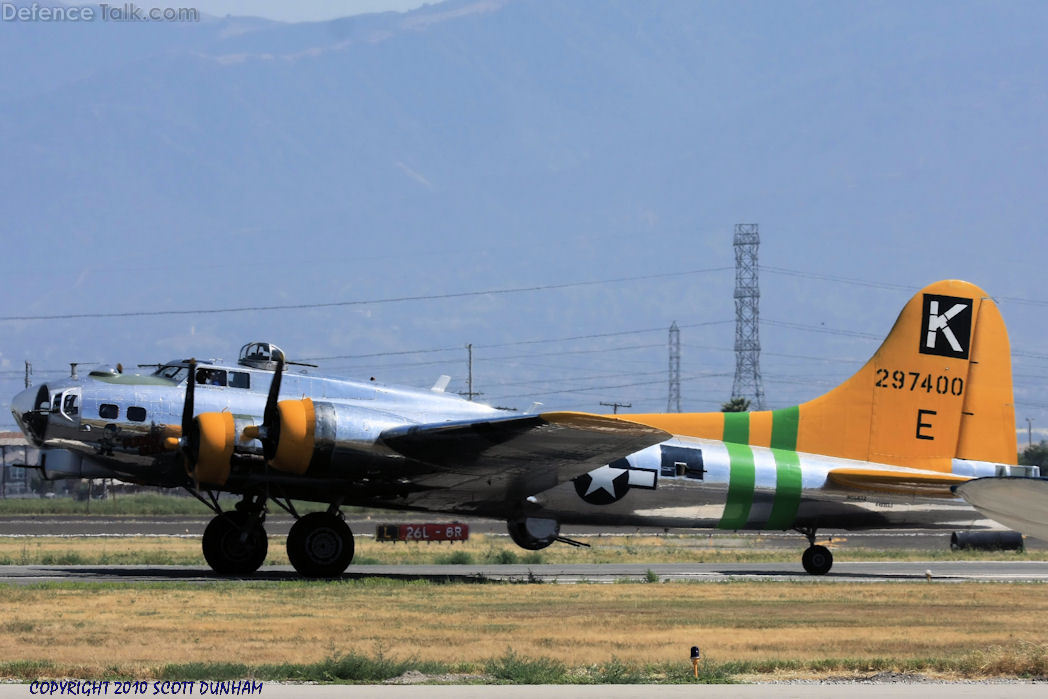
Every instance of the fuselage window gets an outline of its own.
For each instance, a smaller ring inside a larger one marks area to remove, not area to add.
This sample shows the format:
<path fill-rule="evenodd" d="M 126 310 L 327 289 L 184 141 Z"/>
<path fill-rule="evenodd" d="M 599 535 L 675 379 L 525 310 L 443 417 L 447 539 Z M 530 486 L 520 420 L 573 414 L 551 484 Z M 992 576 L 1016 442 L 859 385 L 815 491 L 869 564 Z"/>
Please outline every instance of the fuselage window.
<path fill-rule="evenodd" d="M 99 405 L 99 417 L 105 419 L 114 420 L 118 418 L 119 412 L 119 408 L 114 404 L 106 404 L 108 403 Z"/>
<path fill-rule="evenodd" d="M 127 408 L 126 414 L 129 421 L 138 422 L 144 422 L 146 418 L 146 412 L 145 408 L 136 406 L 131 406 Z"/>
<path fill-rule="evenodd" d="M 196 375 L 196 380 L 197 384 L 219 386 L 226 386 L 226 370 L 202 368 L 197 370 Z"/>
<path fill-rule="evenodd" d="M 228 377 L 228 383 L 229 387 L 246 389 L 250 388 L 250 374 L 246 372 L 237 372 L 229 372 Z"/>
<path fill-rule="evenodd" d="M 701 449 L 665 445 L 660 447 L 661 457 L 661 467 L 660 472 L 663 477 L 683 477 L 702 480 L 705 473 Z"/>

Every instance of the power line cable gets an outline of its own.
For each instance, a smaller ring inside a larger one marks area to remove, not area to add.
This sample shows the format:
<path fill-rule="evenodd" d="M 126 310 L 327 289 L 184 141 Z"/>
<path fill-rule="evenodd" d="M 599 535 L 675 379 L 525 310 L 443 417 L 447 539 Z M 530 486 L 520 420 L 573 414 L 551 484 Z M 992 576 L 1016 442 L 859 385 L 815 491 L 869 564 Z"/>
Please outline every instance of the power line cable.
<path fill-rule="evenodd" d="M 251 312 L 299 310 L 386 304 L 413 301 L 439 300 L 494 295 L 501 295 L 601 285 L 643 280 L 661 279 L 730 270 L 730 267 L 717 267 L 674 272 L 597 280 L 475 291 L 384 298 L 380 299 L 343 301 L 302 304 L 292 304 L 182 310 L 105 312 L 20 316 L 0 316 L 0 322 L 54 320 L 171 316 L 176 315 L 200 315 Z"/>

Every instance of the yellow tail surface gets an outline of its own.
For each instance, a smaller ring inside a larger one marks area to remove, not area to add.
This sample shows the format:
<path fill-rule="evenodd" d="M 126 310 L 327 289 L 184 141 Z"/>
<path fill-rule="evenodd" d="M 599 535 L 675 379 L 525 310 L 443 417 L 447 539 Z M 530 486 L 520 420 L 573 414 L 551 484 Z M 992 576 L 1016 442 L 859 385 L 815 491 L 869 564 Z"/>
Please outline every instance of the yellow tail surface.
<path fill-rule="evenodd" d="M 905 305 L 889 334 L 872 358 L 851 378 L 822 397 L 786 409 L 745 413 L 698 413 L 618 415 L 677 434 L 946 472 L 951 472 L 953 458 L 1015 464 L 1017 456 L 1010 351 L 1006 328 L 995 302 L 977 286 L 958 280 L 944 280 L 925 287 Z"/>

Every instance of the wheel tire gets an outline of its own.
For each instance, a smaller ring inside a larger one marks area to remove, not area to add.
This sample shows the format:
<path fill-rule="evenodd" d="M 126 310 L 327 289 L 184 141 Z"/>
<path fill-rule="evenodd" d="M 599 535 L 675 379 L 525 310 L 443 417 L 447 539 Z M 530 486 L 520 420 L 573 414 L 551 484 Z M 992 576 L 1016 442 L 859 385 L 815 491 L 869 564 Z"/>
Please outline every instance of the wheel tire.
<path fill-rule="evenodd" d="M 833 558 L 832 554 L 826 547 L 818 545 L 813 545 L 804 551 L 802 558 L 802 565 L 807 572 L 812 575 L 824 575 L 831 569 L 833 562 Z"/>
<path fill-rule="evenodd" d="M 346 570 L 354 555 L 354 537 L 348 525 L 339 516 L 323 512 L 318 512 L 306 515 L 297 520 L 289 532 L 287 539 L 287 554 L 291 563 L 298 573 L 305 577 L 316 578 L 338 577 Z"/>
<path fill-rule="evenodd" d="M 541 550 L 549 546 L 554 542 L 555 538 L 540 539 L 533 536 L 528 532 L 525 522 L 522 520 L 514 520 L 512 519 L 507 521 L 507 527 L 511 540 L 518 546 L 526 550 L 533 551 Z"/>
<path fill-rule="evenodd" d="M 224 513 L 213 518 L 205 530 L 202 541 L 203 554 L 210 567 L 217 573 L 224 575 L 246 575 L 255 572 L 262 564 L 268 552 L 268 540 L 265 530 L 259 523 L 247 530 L 246 538 L 242 537 L 251 515 L 245 512 L 236 511 Z"/>

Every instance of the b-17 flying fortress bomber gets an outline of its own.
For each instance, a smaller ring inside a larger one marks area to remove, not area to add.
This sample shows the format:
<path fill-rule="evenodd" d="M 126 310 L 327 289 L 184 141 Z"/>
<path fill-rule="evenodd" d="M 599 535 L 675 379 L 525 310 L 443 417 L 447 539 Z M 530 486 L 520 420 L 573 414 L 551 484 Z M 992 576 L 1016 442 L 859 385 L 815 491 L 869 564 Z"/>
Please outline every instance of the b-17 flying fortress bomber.
<path fill-rule="evenodd" d="M 312 577 L 340 576 L 353 558 L 354 539 L 339 510 L 348 505 L 445 513 L 505 520 L 514 543 L 535 551 L 560 540 L 561 524 L 682 527 L 728 530 L 797 530 L 810 540 L 801 562 L 810 574 L 825 574 L 832 565 L 831 551 L 815 543 L 817 529 L 903 527 L 967 528 L 978 516 L 952 489 L 979 483 L 1042 483 L 1036 470 L 1017 466 L 1009 342 L 995 301 L 975 285 L 950 279 L 927 286 L 908 302 L 881 347 L 853 377 L 823 396 L 794 407 L 762 412 L 605 415 L 571 412 L 525 413 L 498 409 L 444 393 L 445 378 L 429 391 L 290 372 L 283 352 L 267 342 L 244 345 L 236 366 L 190 359 L 166 362 L 147 376 L 100 369 L 80 378 L 33 386 L 15 397 L 11 409 L 26 438 L 42 449 L 45 478 L 114 478 L 133 483 L 186 488 L 216 511 L 203 536 L 203 555 L 220 574 L 251 574 L 265 561 L 268 543 L 264 525 L 268 502 L 277 503 L 297 518 L 286 541 L 289 559 L 300 574 Z M 292 500 L 327 503 L 327 510 L 298 516 Z M 217 495 L 225 491 L 242 496 L 235 508 L 222 510 Z"/>

